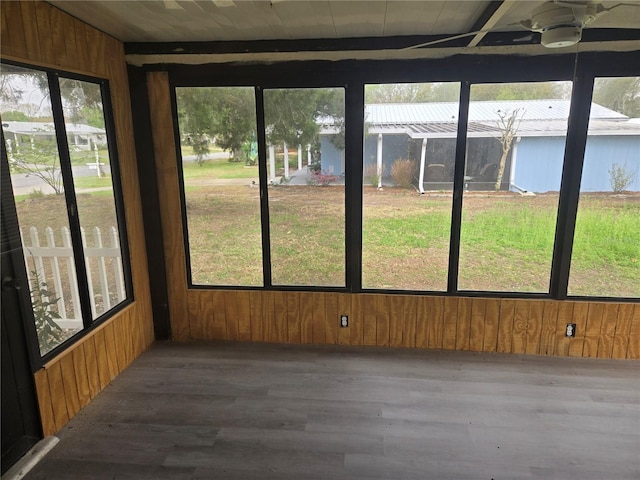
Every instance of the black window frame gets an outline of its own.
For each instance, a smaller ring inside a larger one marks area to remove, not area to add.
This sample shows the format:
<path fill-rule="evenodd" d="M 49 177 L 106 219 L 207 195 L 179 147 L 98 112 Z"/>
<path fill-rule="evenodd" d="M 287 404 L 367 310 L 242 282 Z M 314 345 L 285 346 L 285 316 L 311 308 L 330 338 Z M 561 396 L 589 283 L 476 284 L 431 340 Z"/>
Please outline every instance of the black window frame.
<path fill-rule="evenodd" d="M 346 284 L 345 288 L 293 286 L 273 286 L 269 281 L 260 287 L 249 287 L 218 285 L 187 285 L 194 289 L 228 289 L 312 291 L 505 298 L 637 302 L 638 298 L 598 296 L 568 296 L 567 291 L 577 207 L 586 140 L 594 78 L 640 75 L 640 52 L 576 52 L 571 53 L 524 56 L 487 55 L 469 56 L 459 55 L 442 59 L 396 60 L 295 61 L 272 64 L 210 64 L 192 65 L 168 64 L 139 67 L 150 71 L 159 70 L 168 71 L 176 125 L 175 87 L 253 86 L 257 89 L 291 88 L 345 87 L 345 166 L 347 170 L 345 200 Z M 458 275 L 464 168 L 470 87 L 475 84 L 500 83 L 530 83 L 567 80 L 573 83 L 564 155 L 548 292 L 519 292 L 458 290 Z M 366 84 L 421 83 L 427 82 L 459 82 L 461 86 L 455 168 L 447 292 L 362 288 L 362 173 L 364 126 L 364 89 Z M 259 144 L 259 160 L 262 171 L 266 168 L 265 145 Z M 261 176 L 261 195 L 266 196 L 266 171 Z M 263 235 L 263 250 L 269 246 Z M 185 223 L 184 196 L 183 192 L 183 223 Z M 263 215 L 262 224 L 269 222 Z M 256 105 L 259 114 L 263 106 Z M 188 257 L 188 243 L 185 250 Z"/>
<path fill-rule="evenodd" d="M 60 163 L 68 221 L 74 255 L 74 261 L 80 299 L 80 311 L 84 328 L 41 356 L 33 312 L 26 308 L 23 316 L 30 352 L 31 368 L 34 373 L 49 361 L 79 341 L 130 305 L 135 301 L 134 294 L 128 237 L 116 136 L 116 131 L 111 99 L 110 87 L 108 79 L 9 60 L 2 58 L 0 64 L 41 72 L 47 76 L 57 147 Z M 108 148 L 116 218 L 118 226 L 118 238 L 121 255 L 125 295 L 125 299 L 107 311 L 93 319 L 90 303 L 88 281 L 80 229 L 80 221 L 77 210 L 76 197 L 60 88 L 60 78 L 81 81 L 98 85 L 100 89 L 105 125 L 105 135 Z M 3 201 L 7 201 L 9 210 L 15 214 L 16 210 L 12 190 L 3 195 Z M 2 139 L 3 163 L 8 162 L 4 146 L 4 133 Z M 23 249 L 21 242 L 15 248 Z M 26 278 L 26 266 L 24 266 L 24 278 Z"/>

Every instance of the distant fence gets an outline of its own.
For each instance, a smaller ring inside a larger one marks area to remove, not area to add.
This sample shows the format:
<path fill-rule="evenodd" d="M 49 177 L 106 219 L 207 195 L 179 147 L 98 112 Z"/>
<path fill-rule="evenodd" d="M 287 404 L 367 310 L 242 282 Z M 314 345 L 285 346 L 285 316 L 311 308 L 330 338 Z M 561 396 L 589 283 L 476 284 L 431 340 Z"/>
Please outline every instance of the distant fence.
<path fill-rule="evenodd" d="M 50 227 L 44 228 L 44 240 L 40 239 L 40 234 L 35 227 L 30 227 L 27 237 L 21 233 L 31 292 L 38 288 L 33 271 L 37 272 L 41 283 L 46 282 L 46 290 L 57 300 L 57 311 L 61 318 L 55 320 L 60 327 L 67 329 L 82 327 L 80 300 L 70 233 L 67 227 L 61 227 L 57 241 L 54 230 Z M 93 246 L 88 246 L 86 231 L 81 228 L 82 242 L 86 266 L 92 316 L 95 318 L 115 305 L 124 300 L 126 296 L 118 234 L 114 226 L 109 228 L 104 243 L 101 230 L 94 226 L 89 242 Z"/>

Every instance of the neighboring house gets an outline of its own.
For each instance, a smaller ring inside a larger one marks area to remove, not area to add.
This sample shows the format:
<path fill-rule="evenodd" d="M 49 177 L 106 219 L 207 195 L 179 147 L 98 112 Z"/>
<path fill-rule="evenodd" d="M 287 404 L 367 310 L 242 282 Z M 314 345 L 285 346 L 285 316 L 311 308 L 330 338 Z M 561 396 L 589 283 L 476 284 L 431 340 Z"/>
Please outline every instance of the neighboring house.
<path fill-rule="evenodd" d="M 7 121 L 2 123 L 4 133 L 6 139 L 11 141 L 13 146 L 18 145 L 18 147 L 23 146 L 30 145 L 32 140 L 37 141 L 53 141 L 55 138 L 55 130 L 53 122 L 35 122 Z M 84 150 L 89 150 L 96 144 L 100 145 L 106 143 L 106 130 L 83 124 L 66 123 L 65 125 L 69 146 Z"/>
<path fill-rule="evenodd" d="M 501 185 L 502 190 L 541 192 L 559 191 L 570 104 L 569 100 L 516 100 L 512 101 L 479 101 L 470 103 L 467 130 L 467 162 L 465 174 L 465 186 L 471 190 L 494 190 L 502 149 L 497 139 L 502 134 L 498 124 L 499 112 L 512 112 L 517 109 L 520 118 L 515 139 L 507 159 Z M 364 157 L 365 176 L 375 172 L 381 162 L 384 182 L 390 182 L 390 168 L 397 159 L 408 159 L 414 162 L 414 177 L 419 185 L 421 165 L 424 161 L 423 188 L 427 190 L 451 189 L 453 179 L 458 113 L 458 102 L 439 102 L 414 104 L 371 104 L 366 106 Z M 634 179 L 628 190 L 640 191 L 640 119 L 630 119 L 624 115 L 593 103 L 590 114 L 590 126 L 585 155 L 582 191 L 611 191 L 609 171 L 613 164 L 624 166 Z M 333 132 L 329 125 L 324 124 L 321 133 L 321 167 L 323 171 L 339 174 L 344 172 L 344 152 L 338 151 L 329 140 Z"/>

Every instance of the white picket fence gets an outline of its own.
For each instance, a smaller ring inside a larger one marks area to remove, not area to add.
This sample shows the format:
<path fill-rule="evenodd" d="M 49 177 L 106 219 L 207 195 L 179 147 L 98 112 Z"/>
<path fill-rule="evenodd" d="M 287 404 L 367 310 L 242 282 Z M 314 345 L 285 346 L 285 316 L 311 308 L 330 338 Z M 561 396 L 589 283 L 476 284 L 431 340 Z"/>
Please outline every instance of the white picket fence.
<path fill-rule="evenodd" d="M 74 262 L 74 257 L 69 229 L 63 226 L 60 231 L 61 245 L 57 245 L 54 230 L 50 227 L 44 228 L 44 241 L 41 241 L 40 234 L 35 227 L 30 227 L 27 237 L 21 232 L 31 291 L 37 288 L 32 269 L 37 271 L 41 282 L 45 281 L 47 285 L 46 290 L 59 299 L 56 304 L 58 313 L 61 318 L 55 321 L 64 329 L 74 329 L 83 326 L 80 307 L 80 298 Z M 107 234 L 107 241 L 103 243 L 102 232 L 97 226 L 92 231 L 92 246 L 88 246 L 85 230 L 81 229 L 83 249 L 88 273 L 87 277 L 92 315 L 95 318 L 115 305 L 124 300 L 126 296 L 118 234 L 115 227 L 110 227 Z"/>

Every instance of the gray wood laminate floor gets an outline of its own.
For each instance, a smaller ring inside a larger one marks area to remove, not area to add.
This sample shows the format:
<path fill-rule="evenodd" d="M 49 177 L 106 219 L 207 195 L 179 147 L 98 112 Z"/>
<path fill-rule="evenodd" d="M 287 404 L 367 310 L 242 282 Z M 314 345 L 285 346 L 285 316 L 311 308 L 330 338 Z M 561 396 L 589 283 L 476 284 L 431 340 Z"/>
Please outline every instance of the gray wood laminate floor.
<path fill-rule="evenodd" d="M 638 362 L 434 351 L 339 347 L 238 344 L 186 344 L 156 343 L 60 432 L 60 442 L 26 479 L 561 479 L 640 479 L 640 366 Z"/>

